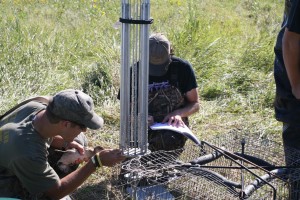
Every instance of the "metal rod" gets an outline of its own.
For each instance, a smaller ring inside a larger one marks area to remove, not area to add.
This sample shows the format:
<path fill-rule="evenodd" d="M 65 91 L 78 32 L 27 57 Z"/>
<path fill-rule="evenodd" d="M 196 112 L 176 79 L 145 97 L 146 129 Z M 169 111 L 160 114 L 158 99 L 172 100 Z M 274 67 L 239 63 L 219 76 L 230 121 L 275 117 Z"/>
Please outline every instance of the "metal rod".
<path fill-rule="evenodd" d="M 245 144 L 246 142 L 244 138 L 241 140 L 242 151 L 240 152 L 242 152 L 242 156 L 244 156 Z M 241 180 L 242 190 L 244 190 L 244 176 L 243 169 L 241 169 Z M 243 165 L 244 164 L 243 160 L 241 160 L 241 164 Z"/>
<path fill-rule="evenodd" d="M 221 153 L 227 156 L 233 156 L 238 158 L 246 162 L 255 166 L 271 175 L 272 175 L 277 178 L 286 182 L 286 180 L 284 180 L 280 177 L 270 172 L 269 171 L 262 168 L 247 160 L 243 158 L 218 147 L 210 144 L 206 142 L 204 142 L 205 144 L 209 146 L 215 150 L 217 150 Z M 254 176 L 256 177 L 266 184 L 270 186 L 273 190 L 273 199 L 276 200 L 276 194 L 277 192 L 275 187 L 271 184 L 267 182 L 260 177 L 254 173 L 249 169 L 246 166 L 242 165 L 238 162 L 233 159 L 232 160 L 233 162 L 242 167 Z M 241 199 L 243 194 L 241 192 Z"/>
<path fill-rule="evenodd" d="M 283 169 L 296 168 L 300 168 L 300 166 L 273 166 L 255 166 L 251 167 L 246 167 L 249 169 L 260 169 L 262 168 L 271 170 L 276 169 Z M 230 166 L 219 166 L 205 165 L 201 165 L 201 168 L 217 168 L 232 169 L 242 169 L 245 167 L 240 167 L 236 166 L 238 167 Z"/>

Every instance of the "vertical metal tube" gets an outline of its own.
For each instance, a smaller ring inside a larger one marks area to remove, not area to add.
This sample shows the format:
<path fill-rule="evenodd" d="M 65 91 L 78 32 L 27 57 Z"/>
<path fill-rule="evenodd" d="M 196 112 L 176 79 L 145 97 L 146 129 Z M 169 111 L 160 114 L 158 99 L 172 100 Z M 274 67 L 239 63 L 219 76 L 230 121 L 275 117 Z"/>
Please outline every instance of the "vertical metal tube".
<path fill-rule="evenodd" d="M 140 66 L 139 81 L 141 84 L 139 88 L 139 92 L 140 96 L 139 101 L 140 102 L 139 107 L 140 113 L 139 111 L 140 117 L 139 115 L 140 124 L 139 129 L 140 137 L 142 142 L 140 146 L 141 150 L 142 153 L 146 153 L 147 149 L 147 133 L 148 127 L 147 129 L 148 123 L 147 124 L 148 110 L 148 77 L 149 71 L 148 73 L 149 59 L 149 25 L 141 25 L 140 34 L 141 38 L 140 43 Z M 141 18 L 145 20 L 146 20 L 150 18 L 150 6 L 149 2 L 146 2 L 141 4 Z"/>
<path fill-rule="evenodd" d="M 145 23 L 150 20 L 150 4 L 149 0 L 145 1 L 135 0 L 132 1 L 124 0 L 122 2 L 122 30 L 121 61 L 120 104 L 121 108 L 120 141 L 120 147 L 123 151 L 123 152 L 129 156 L 142 155 L 146 153 L 148 149 L 147 146 L 147 134 L 148 126 L 147 122 L 148 112 L 148 76 L 149 54 L 149 23 Z"/>
<path fill-rule="evenodd" d="M 130 114 L 128 105 L 130 101 L 129 97 L 130 98 L 129 94 L 130 92 L 130 88 L 128 87 L 130 79 L 130 66 L 129 61 L 130 39 L 130 29 L 128 24 L 123 23 L 122 26 L 122 33 L 121 38 L 122 42 L 121 47 L 121 69 L 120 102 L 120 111 L 121 109 L 120 119 L 122 123 L 120 125 L 120 147 L 123 151 L 125 147 L 126 149 L 126 143 L 129 139 L 127 133 L 130 133 L 130 128 L 129 123 L 130 125 Z M 125 0 L 122 6 L 122 18 L 129 18 L 130 14 L 130 6 Z"/>

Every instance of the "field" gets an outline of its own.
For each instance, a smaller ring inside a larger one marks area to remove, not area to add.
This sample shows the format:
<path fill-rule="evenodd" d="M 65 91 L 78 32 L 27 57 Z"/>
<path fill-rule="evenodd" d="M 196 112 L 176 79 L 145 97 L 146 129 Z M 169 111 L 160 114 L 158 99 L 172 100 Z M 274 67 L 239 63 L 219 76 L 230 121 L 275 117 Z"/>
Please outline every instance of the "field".
<path fill-rule="evenodd" d="M 273 49 L 276 36 L 280 28 L 284 4 L 283 0 L 159 0 L 151 2 L 151 17 L 155 20 L 150 28 L 151 32 L 163 32 L 168 36 L 175 50 L 175 55 L 190 61 L 196 72 L 201 105 L 200 112 L 190 118 L 192 131 L 201 139 L 232 131 L 250 134 L 258 134 L 262 137 L 270 137 L 276 141 L 281 141 L 281 124 L 274 119 L 273 102 L 275 91 L 273 72 L 273 64 L 274 56 Z M 119 102 L 116 97 L 120 84 L 120 62 L 121 28 L 116 25 L 121 14 L 121 1 L 111 0 L 76 0 L 72 1 L 64 0 L 60 1 L 52 0 L 0 0 L 0 93 L 0 113 L 4 113 L 9 108 L 27 98 L 38 95 L 52 95 L 63 89 L 74 88 L 84 90 L 92 96 L 95 102 L 96 110 L 105 119 L 105 127 L 98 131 L 89 131 L 87 134 L 91 142 L 90 146 L 101 145 L 107 147 L 118 147 L 120 119 Z M 110 169 L 106 168 L 90 177 L 86 183 L 73 195 L 79 199 L 109 199 L 105 191 Z"/>

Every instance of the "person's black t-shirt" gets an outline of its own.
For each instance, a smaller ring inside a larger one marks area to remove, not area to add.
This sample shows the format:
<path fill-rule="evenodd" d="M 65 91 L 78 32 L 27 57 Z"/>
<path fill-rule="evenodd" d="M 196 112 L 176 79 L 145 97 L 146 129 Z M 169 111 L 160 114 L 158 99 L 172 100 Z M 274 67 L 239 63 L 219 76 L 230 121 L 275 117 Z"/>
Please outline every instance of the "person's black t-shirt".
<path fill-rule="evenodd" d="M 149 76 L 149 85 L 154 84 L 164 83 L 168 83 L 178 88 L 181 92 L 183 94 L 195 88 L 197 88 L 197 84 L 195 74 L 193 69 L 189 62 L 185 60 L 172 56 L 171 62 L 168 69 L 167 73 L 163 76 Z"/>
<path fill-rule="evenodd" d="M 289 16 L 287 24 L 287 29 L 288 27 L 289 31 L 295 32 L 299 34 L 300 34 L 300 0 L 296 0 L 294 1 L 293 1 Z"/>
<path fill-rule="evenodd" d="M 150 89 L 152 84 L 164 84 L 166 83 L 174 86 L 178 88 L 183 95 L 187 93 L 189 91 L 198 87 L 194 71 L 190 63 L 185 60 L 179 58 L 174 56 L 172 56 L 171 62 L 168 69 L 167 73 L 163 76 L 149 76 L 149 83 Z M 120 89 L 117 96 L 118 99 L 120 99 Z"/>

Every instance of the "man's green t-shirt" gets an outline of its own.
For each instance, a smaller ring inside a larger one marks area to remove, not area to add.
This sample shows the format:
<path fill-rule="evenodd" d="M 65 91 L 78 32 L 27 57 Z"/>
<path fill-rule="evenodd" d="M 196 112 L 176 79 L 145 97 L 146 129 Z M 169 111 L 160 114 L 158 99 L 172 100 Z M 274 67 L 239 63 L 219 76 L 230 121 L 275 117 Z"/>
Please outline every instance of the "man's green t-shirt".
<path fill-rule="evenodd" d="M 52 138 L 42 138 L 32 125 L 35 115 L 46 108 L 46 105 L 34 101 L 32 101 L 22 106 L 3 118 L 0 122 L 0 196 L 11 195 L 16 192 L 8 190 L 9 180 L 17 179 L 21 186 L 23 186 L 30 195 L 37 196 L 41 194 L 59 181 L 59 177 L 49 164 L 47 159 L 48 155 L 47 149 L 50 145 L 52 141 Z M 16 198 L 18 194 L 13 194 Z M 10 189 L 14 191 L 14 188 Z"/>

